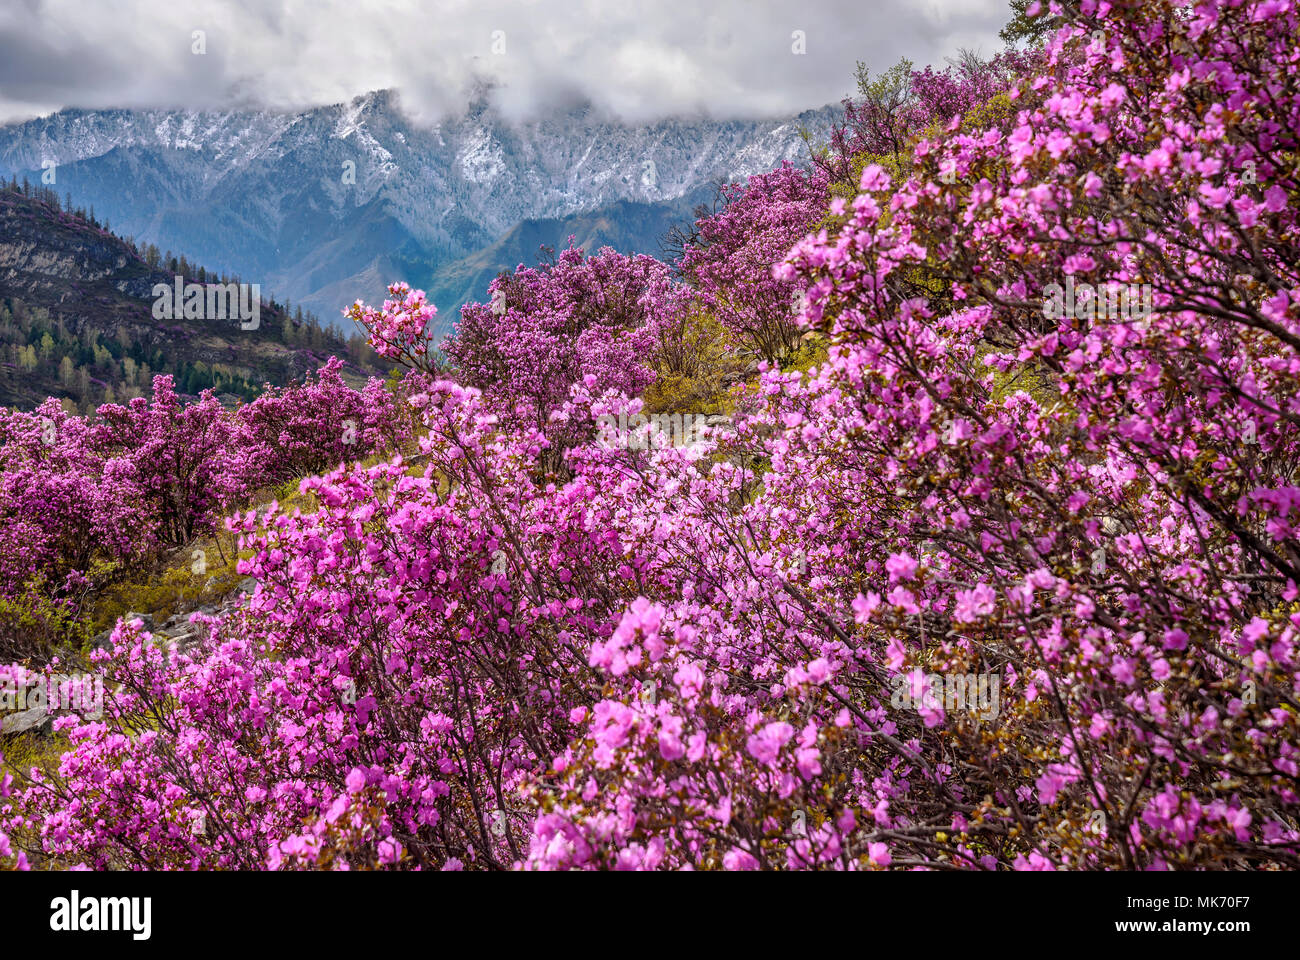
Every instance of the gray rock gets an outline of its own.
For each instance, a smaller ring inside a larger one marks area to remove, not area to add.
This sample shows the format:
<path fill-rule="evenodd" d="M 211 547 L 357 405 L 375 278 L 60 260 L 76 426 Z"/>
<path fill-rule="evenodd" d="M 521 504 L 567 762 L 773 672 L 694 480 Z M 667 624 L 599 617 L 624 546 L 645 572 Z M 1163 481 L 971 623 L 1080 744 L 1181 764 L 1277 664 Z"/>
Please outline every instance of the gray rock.
<path fill-rule="evenodd" d="M 0 732 L 7 734 L 16 734 L 30 731 L 49 732 L 52 717 L 44 704 L 20 712 L 0 714 Z"/>

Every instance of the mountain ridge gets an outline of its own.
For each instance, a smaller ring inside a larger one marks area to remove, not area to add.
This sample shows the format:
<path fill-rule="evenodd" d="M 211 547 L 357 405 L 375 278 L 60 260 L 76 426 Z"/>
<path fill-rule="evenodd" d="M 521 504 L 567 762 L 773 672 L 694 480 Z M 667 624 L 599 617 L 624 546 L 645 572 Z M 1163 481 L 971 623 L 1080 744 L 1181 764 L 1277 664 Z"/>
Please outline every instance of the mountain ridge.
<path fill-rule="evenodd" d="M 594 243 L 622 246 L 625 252 L 656 252 L 657 238 L 616 223 L 624 203 L 662 207 L 648 222 L 688 216 L 692 200 L 717 179 L 738 179 L 806 156 L 803 129 L 817 139 L 838 114 L 829 106 L 770 120 L 719 120 L 703 117 L 669 118 L 638 127 L 600 116 L 587 104 L 521 123 L 510 120 L 481 95 L 460 115 L 422 126 L 403 113 L 395 91 L 373 91 L 347 102 L 293 113 L 266 111 L 68 110 L 0 128 L 0 175 L 40 178 L 44 163 L 53 163 L 54 188 L 95 209 L 120 233 L 185 253 L 213 268 L 256 279 L 266 289 L 334 319 L 351 300 L 381 297 L 385 283 L 398 279 L 434 285 L 439 310 L 448 315 L 473 289 L 434 282 L 454 263 L 491 248 L 523 223 L 603 216 L 612 229 L 585 232 Z M 492 269 L 510 269 L 516 262 L 493 262 Z"/>

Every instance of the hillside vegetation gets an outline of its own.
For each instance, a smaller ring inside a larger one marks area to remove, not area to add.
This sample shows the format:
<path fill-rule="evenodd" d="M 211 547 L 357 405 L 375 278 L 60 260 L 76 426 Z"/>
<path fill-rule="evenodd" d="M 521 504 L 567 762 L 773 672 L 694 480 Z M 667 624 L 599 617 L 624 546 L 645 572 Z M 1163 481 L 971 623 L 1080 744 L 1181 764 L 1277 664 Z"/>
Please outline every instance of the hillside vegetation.
<path fill-rule="evenodd" d="M 156 284 L 174 287 L 177 275 L 186 283 L 239 283 L 241 278 L 215 274 L 184 259 L 116 236 L 84 210 L 69 210 L 53 190 L 16 181 L 0 186 L 0 404 L 31 409 L 50 396 L 66 399 L 76 412 L 91 413 L 103 402 L 125 401 L 148 394 L 154 373 L 171 375 L 179 393 L 193 398 L 209 387 L 228 404 L 256 399 L 265 383 L 283 385 L 304 376 L 333 354 L 346 359 L 346 375 L 358 386 L 370 374 L 387 370 L 356 333 L 348 343 L 313 316 L 262 293 L 255 329 L 242 329 L 239 319 L 155 319 Z"/>
<path fill-rule="evenodd" d="M 1300 48 L 1289 3 L 1125 1 L 1053 10 L 1041 46 L 933 70 L 860 71 L 858 94 L 807 170 L 785 165 L 726 188 L 723 202 L 674 235 L 672 260 L 569 246 L 549 261 L 497 276 L 442 342 L 425 292 L 394 283 L 385 302 L 349 308 L 378 356 L 407 372 L 353 391 L 332 362 L 314 378 L 228 410 L 210 395 L 187 405 L 160 376 L 151 397 L 73 417 L 54 402 L 0 421 L 0 590 L 17 615 L 0 641 L 11 682 L 75 670 L 104 675 L 103 711 L 62 710 L 48 736 L 9 738 L 0 855 L 19 868 L 852 870 L 1291 869 L 1300 865 L 1300 400 Z M 199 602 L 181 641 L 157 616 Z M 116 619 L 107 638 L 94 633 L 140 595 L 157 615 Z M 1031 3 L 1014 35 L 1035 37 Z"/>

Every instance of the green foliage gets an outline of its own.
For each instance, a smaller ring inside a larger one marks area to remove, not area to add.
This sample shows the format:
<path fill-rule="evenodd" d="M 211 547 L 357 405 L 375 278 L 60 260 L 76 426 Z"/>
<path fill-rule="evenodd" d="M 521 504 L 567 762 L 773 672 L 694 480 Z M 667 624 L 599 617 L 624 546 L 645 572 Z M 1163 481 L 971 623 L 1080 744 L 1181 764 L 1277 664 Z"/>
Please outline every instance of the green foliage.
<path fill-rule="evenodd" d="M 915 64 L 903 56 L 898 62 L 879 75 L 873 78 L 867 65 L 861 61 L 857 62 L 855 74 L 860 100 L 871 106 L 864 114 L 877 136 L 892 148 L 894 156 L 900 161 L 910 152 L 906 114 L 914 99 L 912 88 L 912 75 Z"/>
<path fill-rule="evenodd" d="M 811 332 L 804 335 L 793 353 L 782 366 L 783 372 L 794 372 L 807 373 L 813 368 L 819 366 L 828 359 L 828 342 L 823 336 L 817 333 Z"/>
<path fill-rule="evenodd" d="M 661 341 L 654 357 L 655 381 L 647 387 L 642 396 L 647 412 L 666 413 L 726 414 L 732 412 L 733 404 L 728 392 L 728 386 L 745 375 L 749 368 L 727 344 L 726 330 L 711 312 L 699 307 L 694 307 L 681 315 L 675 324 L 661 331 Z"/>
<path fill-rule="evenodd" d="M 60 648 L 81 646 L 88 640 L 90 633 L 71 602 L 52 598 L 47 584 L 37 581 L 28 584 L 21 595 L 9 597 L 0 594 L 0 660 L 7 662 L 33 661 L 44 664 Z"/>
<path fill-rule="evenodd" d="M 34 767 L 39 769 L 47 776 L 57 771 L 63 754 L 72 750 L 74 746 L 65 733 L 37 734 L 29 732 L 15 735 L 0 736 L 0 752 L 3 756 L 3 763 L 0 767 L 0 778 L 8 773 L 21 783 Z"/>
<path fill-rule="evenodd" d="M 1046 2 L 1042 3 L 1043 12 L 1032 18 L 1027 15 L 1026 11 L 1032 0 L 1009 0 L 1013 17 L 1000 32 L 999 37 L 1010 46 L 1024 42 L 1029 46 L 1036 46 L 1042 43 L 1048 34 L 1060 25 L 1060 20 L 1046 11 Z"/>
<path fill-rule="evenodd" d="M 92 635 L 112 628 L 119 618 L 130 612 L 152 615 L 159 624 L 171 616 L 208 604 L 214 604 L 235 590 L 242 577 L 235 568 L 238 558 L 228 539 L 219 544 L 214 539 L 194 542 L 151 564 L 105 572 L 108 581 L 99 583 L 85 616 L 87 634 Z M 204 567 L 200 574 L 194 570 L 200 556 Z"/>
<path fill-rule="evenodd" d="M 999 93 L 983 103 L 974 107 L 963 116 L 962 127 L 971 130 L 983 130 L 995 126 L 1000 126 L 1006 121 L 1013 119 L 1016 114 L 1016 106 L 1007 93 Z"/>

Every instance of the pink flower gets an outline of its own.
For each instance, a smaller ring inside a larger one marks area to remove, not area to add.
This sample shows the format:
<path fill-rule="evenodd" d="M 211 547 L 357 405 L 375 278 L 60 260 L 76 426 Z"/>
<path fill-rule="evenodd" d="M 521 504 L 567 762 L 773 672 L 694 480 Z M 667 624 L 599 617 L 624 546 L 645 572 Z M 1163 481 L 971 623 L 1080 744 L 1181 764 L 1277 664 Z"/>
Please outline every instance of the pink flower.
<path fill-rule="evenodd" d="M 914 594 L 909 590 L 901 586 L 897 586 L 890 591 L 887 598 L 889 603 L 899 608 L 906 614 L 919 614 L 920 609 L 916 602 Z"/>
<path fill-rule="evenodd" d="M 791 725 L 782 721 L 767 723 L 759 732 L 749 735 L 746 745 L 751 756 L 768 766 L 773 765 L 781 747 L 793 737 L 795 732 Z"/>
<path fill-rule="evenodd" d="M 974 622 L 993 613 L 996 606 L 996 594 L 992 588 L 984 584 L 980 584 L 968 591 L 958 591 L 953 613 L 953 617 L 957 622 L 970 623 Z"/>
<path fill-rule="evenodd" d="M 852 606 L 856 622 L 860 624 L 867 624 L 875 610 L 879 608 L 881 601 L 880 595 L 875 592 L 868 592 L 865 596 L 859 593 L 853 601 Z"/>
<path fill-rule="evenodd" d="M 891 181 L 889 176 L 879 164 L 871 164 L 864 168 L 860 181 L 859 187 L 862 192 L 876 192 L 888 189 Z"/>
<path fill-rule="evenodd" d="M 723 855 L 723 868 L 730 871 L 741 871 L 756 870 L 760 867 L 758 860 L 751 854 L 744 850 L 732 848 Z"/>
<path fill-rule="evenodd" d="M 909 580 L 914 577 L 918 568 L 918 562 L 906 553 L 894 553 L 886 560 L 885 569 L 890 574 L 891 580 Z"/>

